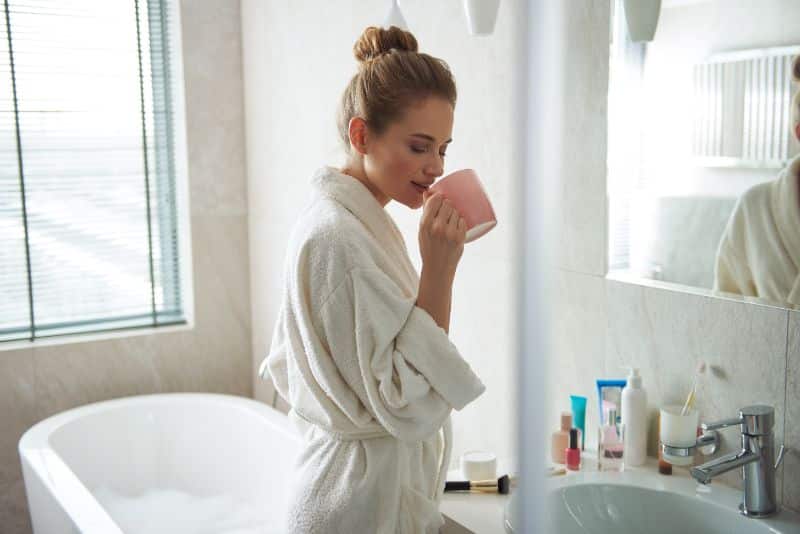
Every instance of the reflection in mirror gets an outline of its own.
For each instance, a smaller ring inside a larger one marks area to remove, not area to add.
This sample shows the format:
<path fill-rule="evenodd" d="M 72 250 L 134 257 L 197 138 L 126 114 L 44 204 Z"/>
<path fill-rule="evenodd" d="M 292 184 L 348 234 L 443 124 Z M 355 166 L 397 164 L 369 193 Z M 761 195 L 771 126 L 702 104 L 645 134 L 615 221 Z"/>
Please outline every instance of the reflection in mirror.
<path fill-rule="evenodd" d="M 752 297 L 783 306 L 800 305 L 800 156 L 800 59 L 800 2 L 793 0 L 664 0 L 654 41 L 634 44 L 628 35 L 621 0 L 613 0 L 613 28 L 610 52 L 608 167 L 609 230 L 609 275 L 638 280 L 647 279 Z"/>

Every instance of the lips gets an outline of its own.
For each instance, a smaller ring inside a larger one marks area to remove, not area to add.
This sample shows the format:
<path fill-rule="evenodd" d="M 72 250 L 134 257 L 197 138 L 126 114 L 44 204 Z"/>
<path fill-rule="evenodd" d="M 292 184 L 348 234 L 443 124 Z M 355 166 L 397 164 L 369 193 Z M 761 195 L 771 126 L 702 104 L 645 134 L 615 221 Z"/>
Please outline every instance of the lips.
<path fill-rule="evenodd" d="M 426 185 L 424 185 L 411 181 L 412 185 L 421 193 L 428 190 L 430 186 L 430 184 Z"/>

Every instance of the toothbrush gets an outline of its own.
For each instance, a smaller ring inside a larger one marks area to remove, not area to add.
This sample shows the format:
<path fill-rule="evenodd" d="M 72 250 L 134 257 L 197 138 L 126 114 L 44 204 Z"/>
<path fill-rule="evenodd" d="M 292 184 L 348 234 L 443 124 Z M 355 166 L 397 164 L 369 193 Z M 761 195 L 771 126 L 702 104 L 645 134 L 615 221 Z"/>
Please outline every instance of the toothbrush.
<path fill-rule="evenodd" d="M 701 360 L 697 364 L 692 388 L 681 411 L 681 416 L 684 416 L 693 405 L 695 399 L 697 386 L 699 377 L 704 373 L 706 369 L 706 365 L 705 361 Z"/>

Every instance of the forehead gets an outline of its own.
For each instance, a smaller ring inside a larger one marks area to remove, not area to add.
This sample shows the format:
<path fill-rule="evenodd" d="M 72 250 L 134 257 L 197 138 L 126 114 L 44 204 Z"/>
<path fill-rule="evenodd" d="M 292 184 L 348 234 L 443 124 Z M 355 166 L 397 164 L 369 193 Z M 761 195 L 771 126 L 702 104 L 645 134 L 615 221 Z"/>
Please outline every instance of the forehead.
<path fill-rule="evenodd" d="M 406 135 L 418 133 L 430 135 L 438 142 L 444 142 L 450 139 L 452 134 L 454 110 L 450 103 L 443 99 L 434 97 L 428 98 L 414 102 L 407 108 L 403 117 L 396 123 L 397 129 L 401 135 Z"/>

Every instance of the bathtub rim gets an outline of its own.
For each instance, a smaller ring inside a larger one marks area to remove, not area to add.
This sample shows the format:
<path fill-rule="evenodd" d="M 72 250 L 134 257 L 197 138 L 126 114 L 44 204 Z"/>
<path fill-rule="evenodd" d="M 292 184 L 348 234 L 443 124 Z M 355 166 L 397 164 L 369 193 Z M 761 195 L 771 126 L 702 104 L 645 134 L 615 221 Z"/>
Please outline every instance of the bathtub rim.
<path fill-rule="evenodd" d="M 142 406 L 167 402 L 174 403 L 192 403 L 212 401 L 219 404 L 232 406 L 249 411 L 263 418 L 274 428 L 294 435 L 288 416 L 265 403 L 251 398 L 228 394 L 193 392 L 172 392 L 124 396 L 82 405 L 56 413 L 36 423 L 24 432 L 18 443 L 18 449 L 23 475 L 26 497 L 32 522 L 34 504 L 29 489 L 33 481 L 24 480 L 31 475 L 35 475 L 38 483 L 47 491 L 54 502 L 81 532 L 91 533 L 100 532 L 107 534 L 124 534 L 115 521 L 100 504 L 91 492 L 53 448 L 48 438 L 57 430 L 73 421 L 95 414 L 132 406 Z M 59 480 L 53 479 L 54 473 Z"/>
<path fill-rule="evenodd" d="M 262 416 L 282 430 L 292 433 L 291 425 L 287 416 L 278 410 L 261 401 L 247 397 L 229 394 L 194 392 L 171 392 L 125 396 L 82 405 L 59 412 L 47 417 L 31 426 L 21 437 L 18 444 L 19 452 L 35 447 L 50 446 L 48 439 L 51 434 L 66 424 L 79 418 L 121 407 L 136 405 L 156 404 L 162 401 L 181 402 L 214 400 L 220 403 L 236 405 Z"/>

